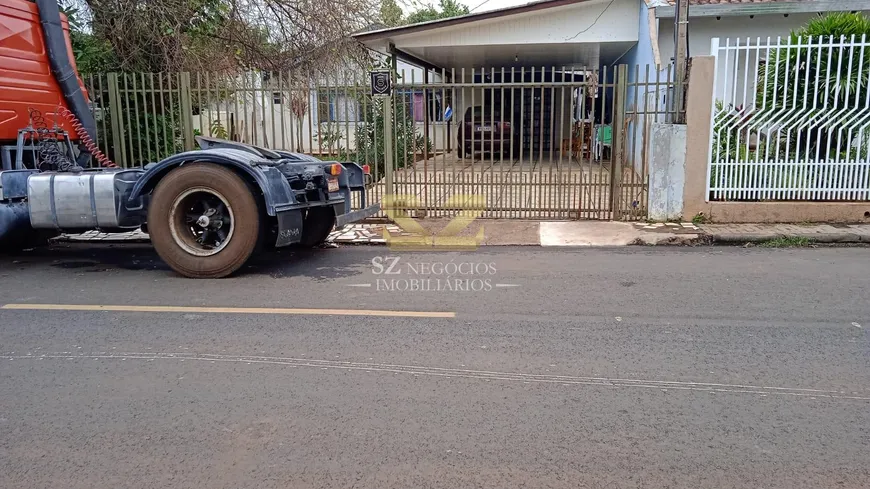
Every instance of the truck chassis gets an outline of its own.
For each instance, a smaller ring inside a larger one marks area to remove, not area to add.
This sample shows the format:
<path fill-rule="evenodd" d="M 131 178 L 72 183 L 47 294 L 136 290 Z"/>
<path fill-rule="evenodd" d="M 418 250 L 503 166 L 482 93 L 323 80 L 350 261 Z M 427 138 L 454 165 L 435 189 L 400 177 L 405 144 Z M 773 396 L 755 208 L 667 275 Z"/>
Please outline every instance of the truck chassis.
<path fill-rule="evenodd" d="M 63 172 L 18 167 L 0 172 L 0 246 L 11 247 L 23 245 L 33 236 L 95 230 L 118 232 L 141 228 L 149 233 L 157 253 L 176 272 L 190 278 L 218 278 L 228 276 L 240 268 L 258 251 L 265 247 L 314 246 L 324 242 L 333 229 L 372 216 L 380 210 L 379 205 L 366 205 L 366 177 L 364 168 L 355 163 L 324 162 L 303 154 L 269 150 L 241 143 L 206 137 L 196 137 L 200 149 L 174 155 L 159 162 L 135 169 L 102 168 Z M 352 191 L 359 194 L 360 210 L 351 210 Z"/>

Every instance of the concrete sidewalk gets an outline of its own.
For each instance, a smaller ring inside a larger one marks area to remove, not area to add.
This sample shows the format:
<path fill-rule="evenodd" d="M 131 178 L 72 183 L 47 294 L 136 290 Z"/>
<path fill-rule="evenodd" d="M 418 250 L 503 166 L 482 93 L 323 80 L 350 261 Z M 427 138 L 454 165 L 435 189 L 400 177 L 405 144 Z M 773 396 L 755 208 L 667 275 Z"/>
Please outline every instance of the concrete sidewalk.
<path fill-rule="evenodd" d="M 700 229 L 691 223 L 631 223 L 611 221 L 565 221 L 561 222 L 541 222 L 539 232 L 539 245 L 547 247 L 605 246 L 645 245 L 688 245 L 697 243 L 702 235 Z"/>
<path fill-rule="evenodd" d="M 675 223 L 636 223 L 586 220 L 572 221 L 542 221 L 478 219 L 459 232 L 457 236 L 475 236 L 483 229 L 482 246 L 529 246 L 562 247 L 645 245 L 692 245 L 721 243 L 740 244 L 773 240 L 780 238 L 804 238 L 814 243 L 870 243 L 870 224 L 839 225 L 823 224 L 804 225 L 786 224 L 703 224 L 695 225 L 689 222 Z M 330 235 L 327 242 L 340 245 L 386 245 L 385 233 L 395 236 L 416 236 L 417 232 L 389 223 L 365 223 L 351 225 Z M 76 235 L 63 235 L 58 240 L 76 242 L 148 242 L 149 236 L 139 231 L 117 234 L 107 234 L 94 231 Z M 415 220 L 429 236 L 437 236 L 449 223 L 450 219 L 435 218 Z"/>

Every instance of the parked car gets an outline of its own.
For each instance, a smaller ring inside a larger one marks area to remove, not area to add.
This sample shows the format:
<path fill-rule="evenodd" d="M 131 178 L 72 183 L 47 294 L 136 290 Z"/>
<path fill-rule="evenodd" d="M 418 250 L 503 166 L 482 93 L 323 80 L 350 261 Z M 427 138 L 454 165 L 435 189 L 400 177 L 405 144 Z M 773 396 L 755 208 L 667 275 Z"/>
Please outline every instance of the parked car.
<path fill-rule="evenodd" d="M 499 110 L 495 110 L 484 106 L 468 107 L 464 115 L 463 122 L 459 130 L 458 139 L 459 143 L 458 148 L 459 157 L 473 157 L 475 153 L 490 154 L 503 158 L 509 156 L 511 144 L 513 139 L 510 121 L 504 121 Z"/>

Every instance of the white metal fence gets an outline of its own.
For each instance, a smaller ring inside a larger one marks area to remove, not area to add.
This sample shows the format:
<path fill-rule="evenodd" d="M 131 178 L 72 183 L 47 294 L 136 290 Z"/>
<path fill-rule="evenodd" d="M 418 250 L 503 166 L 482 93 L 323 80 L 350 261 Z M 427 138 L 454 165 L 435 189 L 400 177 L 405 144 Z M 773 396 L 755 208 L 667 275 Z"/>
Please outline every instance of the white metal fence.
<path fill-rule="evenodd" d="M 870 44 L 865 36 L 852 38 L 807 37 L 712 40 L 711 52 L 716 59 L 711 142 L 707 184 L 709 200 L 750 201 L 870 201 L 870 162 L 868 158 L 870 117 Z"/>

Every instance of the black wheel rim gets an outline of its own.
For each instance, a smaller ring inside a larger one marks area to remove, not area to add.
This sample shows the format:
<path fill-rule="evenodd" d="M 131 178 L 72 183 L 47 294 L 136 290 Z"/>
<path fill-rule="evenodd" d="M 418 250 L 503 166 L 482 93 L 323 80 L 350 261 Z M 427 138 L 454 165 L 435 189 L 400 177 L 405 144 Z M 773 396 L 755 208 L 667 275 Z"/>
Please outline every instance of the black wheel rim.
<path fill-rule="evenodd" d="M 188 253 L 198 256 L 210 256 L 218 253 L 226 247 L 232 239 L 234 228 L 234 218 L 233 211 L 225 197 L 215 190 L 206 188 L 193 188 L 182 193 L 174 200 L 170 213 L 170 227 L 173 238 L 178 245 Z"/>

